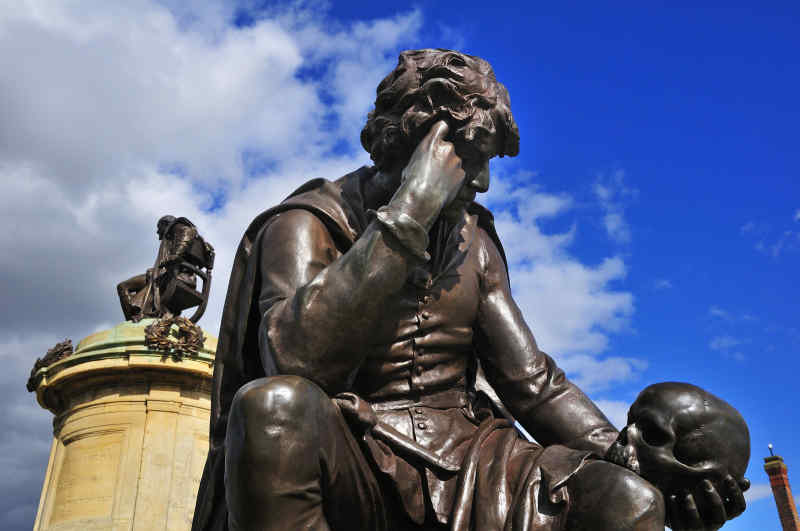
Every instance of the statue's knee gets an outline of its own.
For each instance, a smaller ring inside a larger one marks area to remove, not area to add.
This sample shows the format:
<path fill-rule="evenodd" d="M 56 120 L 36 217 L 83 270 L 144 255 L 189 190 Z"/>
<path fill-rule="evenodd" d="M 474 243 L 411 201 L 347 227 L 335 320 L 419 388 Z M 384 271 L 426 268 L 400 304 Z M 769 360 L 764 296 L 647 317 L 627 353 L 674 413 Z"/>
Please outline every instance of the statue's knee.
<path fill-rule="evenodd" d="M 623 530 L 627 529 L 648 530 L 663 530 L 665 513 L 663 496 L 653 485 L 631 471 L 619 466 L 603 461 L 594 461 L 586 464 L 571 481 L 570 488 L 574 503 L 570 510 L 572 520 L 593 522 L 593 529 L 606 529 Z"/>
<path fill-rule="evenodd" d="M 238 389 L 232 403 L 229 423 L 238 421 L 246 431 L 267 434 L 272 430 L 284 431 L 288 430 L 313 428 L 315 423 L 309 422 L 327 408 L 332 408 L 330 400 L 323 390 L 311 381 L 301 377 L 288 375 L 281 375 L 252 381 Z"/>

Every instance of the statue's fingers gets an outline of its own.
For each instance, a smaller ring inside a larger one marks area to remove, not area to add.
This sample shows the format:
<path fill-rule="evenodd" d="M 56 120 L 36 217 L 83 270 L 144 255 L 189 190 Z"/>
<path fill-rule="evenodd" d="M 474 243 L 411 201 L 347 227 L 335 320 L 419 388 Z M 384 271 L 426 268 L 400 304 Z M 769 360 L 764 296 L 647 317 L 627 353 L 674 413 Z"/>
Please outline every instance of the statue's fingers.
<path fill-rule="evenodd" d="M 723 481 L 723 485 L 725 489 L 727 515 L 729 519 L 740 515 L 746 509 L 746 501 L 744 497 L 743 491 L 749 488 L 749 480 L 743 480 L 744 487 L 741 487 L 737 481 L 729 474 Z"/>
<path fill-rule="evenodd" d="M 439 158 L 443 160 L 447 158 L 450 152 L 454 152 L 454 148 L 453 144 L 445 139 L 449 131 L 449 126 L 447 122 L 443 120 L 437 120 L 431 127 L 425 137 L 421 140 L 416 149 L 416 152 L 426 152 L 435 154 Z"/>
<path fill-rule="evenodd" d="M 669 521 L 668 524 L 673 531 L 687 531 L 684 520 L 680 503 L 679 503 L 677 495 L 673 494 L 667 497 L 667 509 L 669 517 Z"/>
<path fill-rule="evenodd" d="M 705 524 L 700 514 L 694 498 L 691 494 L 686 494 L 680 505 L 681 512 L 686 531 L 704 531 L 706 528 Z"/>
<path fill-rule="evenodd" d="M 743 479 L 737 483 L 740 487 L 742 492 L 746 491 L 750 488 L 751 484 L 750 480 L 747 478 L 741 478 Z"/>
<path fill-rule="evenodd" d="M 720 494 L 714 486 L 709 480 L 703 480 L 703 492 L 708 509 L 705 522 L 706 526 L 715 529 L 722 527 L 728 518 L 726 511 L 725 504 Z"/>

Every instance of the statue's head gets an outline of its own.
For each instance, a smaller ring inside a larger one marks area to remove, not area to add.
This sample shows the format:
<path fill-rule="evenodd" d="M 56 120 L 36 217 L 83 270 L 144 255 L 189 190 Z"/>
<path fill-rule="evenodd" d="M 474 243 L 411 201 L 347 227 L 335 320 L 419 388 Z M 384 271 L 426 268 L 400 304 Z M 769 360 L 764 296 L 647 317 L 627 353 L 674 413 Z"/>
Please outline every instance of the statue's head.
<path fill-rule="evenodd" d="M 370 114 L 361 134 L 361 141 L 379 170 L 392 171 L 405 164 L 416 146 L 435 122 L 445 119 L 450 127 L 449 139 L 453 142 L 460 157 L 469 159 L 475 151 L 492 156 L 517 155 L 519 150 L 519 131 L 511 113 L 509 96 L 505 87 L 497 81 L 489 63 L 477 57 L 442 49 L 422 49 L 400 53 L 398 65 L 378 86 L 374 110 Z"/>
<path fill-rule="evenodd" d="M 610 449 L 607 458 L 636 472 L 658 488 L 665 496 L 674 493 L 695 491 L 706 478 L 719 488 L 723 479 L 730 473 L 744 491 L 749 483 L 744 477 L 750 454 L 750 441 L 748 428 L 742 416 L 728 403 L 700 388 L 686 383 L 666 382 L 649 386 L 640 393 L 628 412 L 628 424 Z M 698 501 L 703 497 L 695 496 Z"/>
<path fill-rule="evenodd" d="M 157 223 L 157 232 L 159 240 L 163 239 L 169 227 L 175 223 L 176 219 L 173 215 L 165 215 L 160 218 Z"/>

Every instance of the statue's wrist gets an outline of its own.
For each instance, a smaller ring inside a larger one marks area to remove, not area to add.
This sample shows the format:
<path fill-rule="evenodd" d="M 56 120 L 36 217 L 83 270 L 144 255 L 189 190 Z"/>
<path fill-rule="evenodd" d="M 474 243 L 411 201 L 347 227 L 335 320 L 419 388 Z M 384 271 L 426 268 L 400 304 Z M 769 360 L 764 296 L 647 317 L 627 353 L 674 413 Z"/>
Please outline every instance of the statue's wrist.
<path fill-rule="evenodd" d="M 426 232 L 431 228 L 438 217 L 444 205 L 444 199 L 437 198 L 437 194 L 429 190 L 420 190 L 416 187 L 409 180 L 405 180 L 400 186 L 390 201 L 388 205 L 392 210 L 406 214 L 424 228 Z"/>
<path fill-rule="evenodd" d="M 427 250 L 429 241 L 427 229 L 417 222 L 414 218 L 402 211 L 390 205 L 386 205 L 375 211 L 370 210 L 368 213 L 374 215 L 377 222 L 387 231 L 408 251 L 419 260 L 426 261 L 430 260 L 430 256 Z"/>

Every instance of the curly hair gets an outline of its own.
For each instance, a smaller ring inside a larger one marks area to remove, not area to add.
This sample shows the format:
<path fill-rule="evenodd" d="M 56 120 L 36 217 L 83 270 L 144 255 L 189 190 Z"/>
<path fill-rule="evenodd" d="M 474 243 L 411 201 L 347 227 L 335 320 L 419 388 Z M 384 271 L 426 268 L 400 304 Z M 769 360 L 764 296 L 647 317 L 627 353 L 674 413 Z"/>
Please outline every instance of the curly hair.
<path fill-rule="evenodd" d="M 480 145 L 482 152 L 490 152 L 500 156 L 517 156 L 519 149 L 519 131 L 511 113 L 509 96 L 505 87 L 497 81 L 489 63 L 480 58 L 445 49 L 406 50 L 400 54 L 397 67 L 378 85 L 374 110 L 369 113 L 367 122 L 361 133 L 361 142 L 379 170 L 389 170 L 407 161 L 414 149 L 433 123 L 444 118 L 450 126 L 450 138 L 456 145 L 457 151 Z M 494 134 L 496 145 L 488 145 Z"/>

